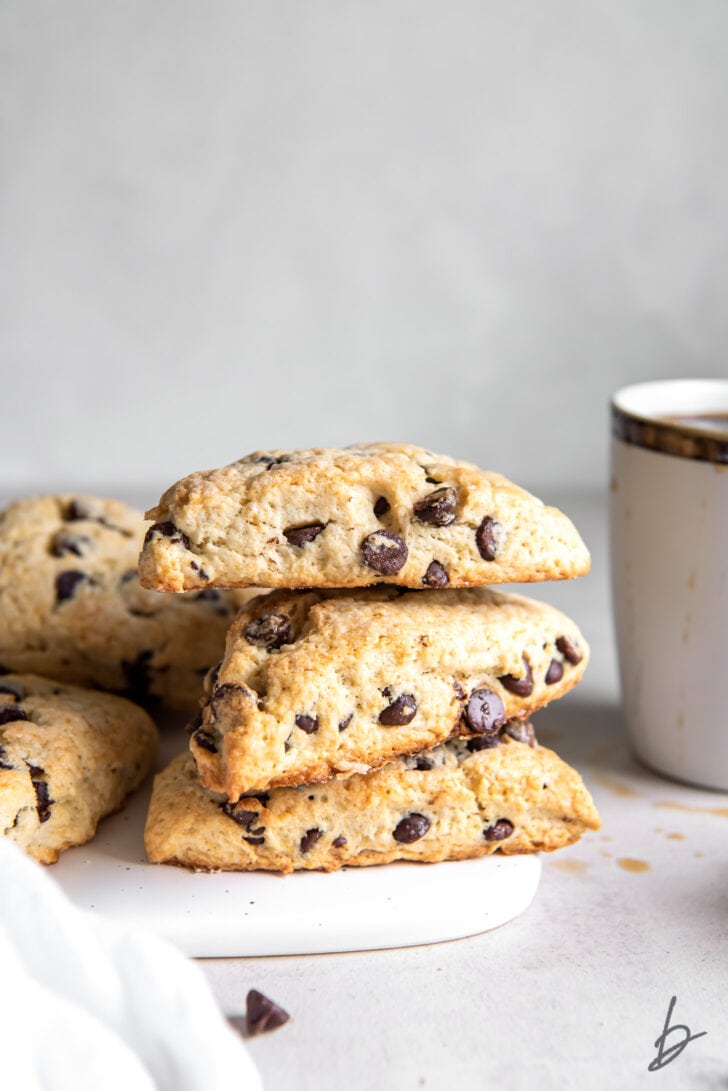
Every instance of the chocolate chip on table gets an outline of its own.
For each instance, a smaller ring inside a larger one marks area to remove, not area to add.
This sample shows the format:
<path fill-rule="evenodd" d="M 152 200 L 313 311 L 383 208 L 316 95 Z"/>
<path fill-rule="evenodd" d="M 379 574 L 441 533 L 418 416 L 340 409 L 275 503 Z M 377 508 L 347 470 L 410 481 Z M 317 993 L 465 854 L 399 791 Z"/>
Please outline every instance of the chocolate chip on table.
<path fill-rule="evenodd" d="M 312 847 L 316 844 L 321 837 L 323 832 L 319 829 L 313 828 L 306 831 L 300 842 L 300 851 L 304 854 L 308 853 Z"/>
<path fill-rule="evenodd" d="M 198 747 L 207 750 L 212 753 L 218 753 L 218 748 L 216 738 L 210 731 L 204 728 L 200 728 L 193 734 L 192 739 Z"/>
<path fill-rule="evenodd" d="M 428 831 L 430 827 L 430 822 L 425 816 L 419 813 L 412 813 L 407 815 L 398 823 L 393 832 L 393 836 L 396 841 L 400 843 L 407 844 L 413 843 L 423 837 Z"/>
<path fill-rule="evenodd" d="M 14 705 L 11 705 L 0 708 L 0 726 L 9 723 L 19 721 L 27 721 L 29 718 L 26 712 L 21 707 Z"/>
<path fill-rule="evenodd" d="M 556 646 L 559 651 L 570 664 L 575 665 L 579 664 L 583 658 L 583 652 L 576 643 L 572 641 L 566 636 L 562 635 L 556 639 Z"/>
<path fill-rule="evenodd" d="M 501 684 L 510 692 L 518 696 L 527 697 L 533 692 L 533 677 L 531 667 L 524 655 L 522 659 L 524 666 L 524 673 L 520 678 L 512 674 L 508 674 L 498 677 Z"/>
<path fill-rule="evenodd" d="M 332 842 L 332 848 L 341 848 L 346 846 L 348 842 L 346 837 L 342 835 L 338 835 Z"/>
<path fill-rule="evenodd" d="M 393 532 L 386 530 L 377 530 L 370 534 L 364 539 L 361 549 L 363 561 L 370 568 L 383 575 L 393 575 L 400 571 L 406 563 L 408 556 L 408 548 L 403 539 Z"/>
<path fill-rule="evenodd" d="M 297 714 L 295 717 L 295 725 L 308 734 L 312 734 L 318 731 L 319 723 L 317 717 L 312 717 L 305 714 Z"/>
<path fill-rule="evenodd" d="M 545 684 L 550 685 L 557 683 L 563 676 L 563 664 L 559 659 L 553 658 L 550 663 L 544 679 Z"/>
<path fill-rule="evenodd" d="M 247 995 L 246 1004 L 246 1027 L 248 1036 L 255 1036 L 275 1029 L 285 1024 L 291 1018 L 287 1012 L 263 994 L 256 990 L 250 990 Z"/>
<path fill-rule="evenodd" d="M 502 701 L 498 695 L 487 689 L 483 688 L 473 691 L 465 707 L 464 716 L 469 729 L 477 734 L 493 734 L 498 732 L 503 726 L 505 722 L 505 709 Z"/>
<path fill-rule="evenodd" d="M 491 842 L 504 840 L 513 834 L 514 828 L 513 824 L 508 819 L 499 819 L 492 825 L 483 831 L 483 836 L 486 841 Z"/>
<path fill-rule="evenodd" d="M 325 525 L 320 523 L 316 523 L 298 527 L 290 527 L 283 530 L 283 535 L 291 545 L 300 547 L 311 542 L 316 539 L 321 532 L 325 529 Z"/>
<path fill-rule="evenodd" d="M 501 524 L 490 516 L 486 516 L 481 522 L 476 531 L 475 537 L 476 541 L 476 545 L 481 556 L 485 560 L 491 562 L 495 560 L 499 549 L 499 543 L 501 538 L 502 530 Z"/>
<path fill-rule="evenodd" d="M 67 531 L 61 530 L 56 533 L 51 541 L 50 550 L 51 554 L 56 557 L 61 557 L 67 554 L 72 554 L 79 557 L 84 556 L 86 552 L 94 546 L 90 538 L 84 535 L 73 534 Z"/>
<path fill-rule="evenodd" d="M 375 503 L 373 508 L 375 516 L 380 517 L 391 511 L 391 506 L 388 500 L 384 496 L 380 496 Z"/>
<path fill-rule="evenodd" d="M 133 660 L 122 659 L 121 666 L 125 676 L 129 693 L 138 699 L 142 699 L 148 696 L 152 679 L 151 663 L 154 655 L 153 650 L 146 649 L 139 652 Z"/>
<path fill-rule="evenodd" d="M 36 795 L 36 804 L 39 821 L 43 823 L 51 817 L 50 807 L 54 800 L 50 798 L 45 772 L 42 768 L 32 765 L 28 765 L 32 784 Z"/>
<path fill-rule="evenodd" d="M 402 694 L 396 698 L 384 709 L 379 713 L 378 721 L 385 726 L 402 726 L 412 722 L 417 712 L 417 704 L 412 694 Z"/>
<path fill-rule="evenodd" d="M 440 562 L 433 560 L 429 565 L 422 579 L 422 584 L 428 587 L 435 588 L 443 588 L 449 585 L 449 577 L 444 567 Z"/>
<path fill-rule="evenodd" d="M 286 615 L 278 613 L 263 614 L 247 623 L 245 630 L 245 639 L 251 644 L 272 650 L 277 649 L 290 642 L 291 636 L 290 620 Z"/>
<path fill-rule="evenodd" d="M 154 538 L 161 537 L 169 538 L 172 543 L 181 543 L 185 548 L 190 549 L 191 545 L 190 540 L 186 534 L 169 521 L 154 524 L 147 530 L 144 540 L 144 544 L 151 542 Z"/>
<path fill-rule="evenodd" d="M 508 723 L 503 732 L 515 741 L 528 745 L 532 748 L 536 747 L 537 741 L 534 729 L 532 725 L 529 721 L 513 720 Z"/>
<path fill-rule="evenodd" d="M 349 725 L 353 717 L 353 711 L 344 719 L 338 724 L 338 730 L 341 732 L 345 730 Z"/>
<path fill-rule="evenodd" d="M 457 494 L 454 488 L 446 486 L 435 490 L 413 505 L 414 516 L 420 521 L 435 526 L 446 526 L 451 524 L 455 521 L 457 509 Z"/>
<path fill-rule="evenodd" d="M 67 570 L 58 574 L 55 581 L 56 600 L 58 604 L 68 600 L 74 597 L 76 589 L 80 583 L 90 580 L 86 573 L 75 570 Z"/>

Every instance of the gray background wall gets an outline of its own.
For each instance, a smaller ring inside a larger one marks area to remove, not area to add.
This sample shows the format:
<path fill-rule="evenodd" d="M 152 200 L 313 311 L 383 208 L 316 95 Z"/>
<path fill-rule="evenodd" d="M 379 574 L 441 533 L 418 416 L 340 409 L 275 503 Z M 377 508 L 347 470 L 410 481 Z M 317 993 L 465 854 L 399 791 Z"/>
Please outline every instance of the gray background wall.
<path fill-rule="evenodd" d="M 2 412 L 0 467 L 5 490 L 69 487 L 155 491 L 189 470 L 221 464 L 258 447 L 336 444 L 379 438 L 403 438 L 479 461 L 537 489 L 595 487 L 606 476 L 607 398 L 616 386 L 648 377 L 726 375 L 728 220 L 728 6 L 720 0 L 547 0 L 457 2 L 308 0 L 225 3 L 4 0 L 0 8 L 0 107 L 3 119 L 0 230 Z"/>

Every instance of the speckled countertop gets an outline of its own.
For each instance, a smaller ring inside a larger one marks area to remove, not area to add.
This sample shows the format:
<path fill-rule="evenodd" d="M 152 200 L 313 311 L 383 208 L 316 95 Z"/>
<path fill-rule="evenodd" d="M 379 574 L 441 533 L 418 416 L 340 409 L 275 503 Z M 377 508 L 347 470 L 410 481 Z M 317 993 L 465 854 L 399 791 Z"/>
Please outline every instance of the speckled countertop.
<path fill-rule="evenodd" d="M 630 754 L 621 719 L 609 600 L 606 499 L 548 497 L 573 516 L 593 552 L 592 575 L 568 584 L 535 585 L 525 591 L 564 608 L 580 624 L 592 647 L 592 661 L 580 689 L 535 717 L 538 737 L 581 771 L 600 811 L 604 826 L 571 848 L 543 858 L 543 876 L 535 901 L 525 913 L 500 929 L 471 938 L 423 947 L 338 955 L 206 960 L 201 963 L 225 1012 L 240 1016 L 248 988 L 258 988 L 284 1006 L 294 1017 L 285 1027 L 250 1042 L 268 1088 L 301 1091 L 385 1091 L 391 1089 L 538 1091 L 558 1089 L 725 1088 L 728 1077 L 728 855 L 726 848 L 728 797 L 663 780 L 643 768 Z M 662 1068 L 648 1071 L 659 1052 L 655 1043 L 664 1032 L 672 997 L 676 997 L 662 1049 Z"/>

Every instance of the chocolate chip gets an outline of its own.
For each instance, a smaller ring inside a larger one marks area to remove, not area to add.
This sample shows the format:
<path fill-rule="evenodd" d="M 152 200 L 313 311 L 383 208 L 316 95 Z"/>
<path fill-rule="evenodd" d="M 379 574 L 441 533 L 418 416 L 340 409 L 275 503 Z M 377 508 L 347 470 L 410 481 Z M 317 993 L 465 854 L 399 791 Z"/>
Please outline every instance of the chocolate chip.
<path fill-rule="evenodd" d="M 509 737 L 518 742 L 528 745 L 533 748 L 537 746 L 537 741 L 534 729 L 530 722 L 514 720 L 509 722 L 505 728 L 505 732 Z"/>
<path fill-rule="evenodd" d="M 353 711 L 343 720 L 339 723 L 338 728 L 340 732 L 345 730 L 349 725 L 353 717 Z"/>
<path fill-rule="evenodd" d="M 386 497 L 380 496 L 375 503 L 373 508 L 375 516 L 380 517 L 391 511 L 391 506 Z"/>
<path fill-rule="evenodd" d="M 273 1030 L 285 1024 L 291 1018 L 287 1012 L 263 994 L 256 990 L 250 990 L 247 995 L 246 1004 L 246 1023 L 248 1035 L 253 1036 Z"/>
<path fill-rule="evenodd" d="M 81 558 L 92 547 L 92 543 L 91 539 L 84 535 L 77 535 L 61 530 L 55 534 L 52 540 L 50 550 L 51 554 L 56 557 L 60 557 L 69 554 L 73 554 Z"/>
<path fill-rule="evenodd" d="M 65 512 L 64 517 L 67 521 L 74 521 L 94 519 L 96 517 L 89 506 L 85 501 L 78 499 L 72 499 L 68 505 Z"/>
<path fill-rule="evenodd" d="M 556 641 L 556 647 L 570 664 L 575 665 L 579 664 L 583 658 L 583 652 L 576 643 L 572 641 L 566 636 L 561 635 Z"/>
<path fill-rule="evenodd" d="M 413 769 L 417 771 L 430 771 L 433 767 L 433 763 L 429 758 L 422 756 L 417 756 L 414 760 Z"/>
<path fill-rule="evenodd" d="M 407 844 L 413 843 L 423 837 L 428 831 L 430 827 L 430 822 L 424 815 L 417 813 L 411 813 L 403 818 L 397 825 L 393 832 L 394 839 L 400 843 Z"/>
<path fill-rule="evenodd" d="M 563 665 L 561 661 L 555 658 L 553 658 L 550 663 L 544 679 L 546 685 L 550 685 L 554 684 L 561 680 L 563 673 Z"/>
<path fill-rule="evenodd" d="M 446 526 L 451 524 L 455 521 L 457 509 L 457 494 L 455 489 L 451 487 L 443 487 L 433 491 L 424 498 L 413 505 L 414 516 L 420 521 L 435 526 Z"/>
<path fill-rule="evenodd" d="M 27 721 L 29 718 L 26 712 L 18 706 L 13 706 L 0 707 L 0 725 L 18 721 Z"/>
<path fill-rule="evenodd" d="M 207 601 L 216 602 L 220 600 L 220 592 L 214 588 L 205 588 L 194 594 L 194 601 Z"/>
<path fill-rule="evenodd" d="M 483 831 L 483 836 L 485 840 L 489 842 L 500 841 L 505 839 L 512 835 L 514 828 L 512 823 L 506 819 L 499 819 L 494 824 Z"/>
<path fill-rule="evenodd" d="M 263 615 L 250 621 L 245 628 L 245 636 L 248 643 L 272 650 L 277 649 L 291 641 L 290 620 L 286 615 L 278 613 L 272 613 Z"/>
<path fill-rule="evenodd" d="M 39 821 L 43 823 L 51 817 L 50 807 L 54 800 L 50 798 L 45 771 L 40 767 L 29 765 L 29 769 L 31 780 L 36 796 L 36 804 Z"/>
<path fill-rule="evenodd" d="M 153 524 L 147 531 L 144 540 L 144 544 L 151 542 L 154 538 L 161 537 L 169 538 L 172 543 L 183 544 L 185 548 L 190 549 L 191 544 L 187 535 L 177 528 L 175 524 L 169 521 Z"/>
<path fill-rule="evenodd" d="M 227 802 L 220 805 L 224 813 L 249 832 L 255 835 L 261 835 L 266 827 L 253 827 L 253 823 L 259 820 L 259 812 L 255 810 L 251 810 L 240 808 L 238 803 L 231 803 Z"/>
<path fill-rule="evenodd" d="M 498 732 L 505 722 L 505 711 L 503 703 L 498 695 L 484 688 L 473 691 L 465 708 L 464 714 L 467 725 L 475 734 L 493 734 Z"/>
<path fill-rule="evenodd" d="M 210 731 L 204 728 L 199 728 L 192 737 L 192 741 L 199 747 L 213 753 L 217 753 L 218 749 L 216 738 Z"/>
<path fill-rule="evenodd" d="M 204 569 L 193 559 L 190 563 L 190 567 L 198 574 L 199 578 L 208 581 L 210 577 Z"/>
<path fill-rule="evenodd" d="M 408 547 L 402 538 L 389 530 L 377 530 L 366 537 L 362 544 L 361 550 L 364 563 L 370 568 L 383 575 L 392 575 L 400 571 L 407 561 L 408 553 Z"/>
<path fill-rule="evenodd" d="M 88 581 L 89 577 L 85 573 L 74 570 L 69 570 L 61 572 L 57 576 L 55 582 L 56 599 L 59 604 L 74 597 L 77 586 L 84 581 Z"/>
<path fill-rule="evenodd" d="M 217 719 L 221 707 L 230 696 L 238 693 L 243 694 L 247 699 L 251 697 L 250 691 L 245 686 L 238 683 L 225 683 L 214 688 L 210 698 L 210 707 L 213 715 L 213 719 Z"/>
<path fill-rule="evenodd" d="M 244 836 L 243 840 L 250 844 L 255 845 L 259 845 L 264 843 L 265 839 L 263 835 L 257 836 Z"/>
<path fill-rule="evenodd" d="M 348 842 L 346 836 L 340 835 L 335 838 L 332 842 L 332 848 L 341 848 L 346 846 Z"/>
<path fill-rule="evenodd" d="M 384 709 L 380 713 L 378 719 L 380 723 L 386 726 L 401 726 L 410 723 L 414 718 L 417 712 L 417 705 L 414 697 L 410 694 L 401 694 Z"/>
<path fill-rule="evenodd" d="M 0 684 L 0 694 L 8 694 L 12 696 L 17 700 L 22 700 L 25 695 L 25 689 L 18 683 L 13 683 L 8 682 Z"/>
<path fill-rule="evenodd" d="M 308 853 L 320 838 L 323 832 L 319 829 L 313 828 L 306 831 L 300 842 L 300 851 L 304 854 Z"/>
<path fill-rule="evenodd" d="M 496 559 L 502 534 L 502 529 L 501 524 L 491 517 L 487 515 L 482 521 L 476 531 L 476 545 L 481 556 L 484 560 L 492 562 Z"/>
<path fill-rule="evenodd" d="M 291 545 L 300 547 L 311 542 L 316 539 L 321 532 L 325 529 L 325 525 L 320 523 L 315 523 L 295 528 L 291 526 L 283 531 L 283 535 Z"/>
<path fill-rule="evenodd" d="M 494 734 L 476 736 L 468 739 L 466 743 L 468 751 L 472 752 L 476 752 L 481 750 L 493 748 L 499 745 L 500 739 L 497 732 Z"/>
<path fill-rule="evenodd" d="M 295 725 L 308 734 L 312 734 L 318 731 L 319 723 L 317 717 L 312 717 L 305 714 L 297 714 L 295 717 Z"/>
<path fill-rule="evenodd" d="M 445 588 L 449 583 L 449 578 L 445 569 L 440 562 L 433 560 L 429 565 L 422 579 L 422 584 L 429 587 L 436 588 Z"/>
<path fill-rule="evenodd" d="M 527 697 L 533 692 L 533 680 L 532 671 L 530 665 L 523 655 L 524 672 L 523 676 L 517 677 L 511 674 L 500 676 L 499 680 L 504 687 L 510 692 L 518 696 Z"/>
<path fill-rule="evenodd" d="M 148 696 L 152 678 L 151 662 L 154 655 L 153 650 L 147 649 L 139 652 L 135 659 L 131 660 L 122 659 L 121 666 L 125 676 L 129 693 L 138 699 L 142 699 Z"/>

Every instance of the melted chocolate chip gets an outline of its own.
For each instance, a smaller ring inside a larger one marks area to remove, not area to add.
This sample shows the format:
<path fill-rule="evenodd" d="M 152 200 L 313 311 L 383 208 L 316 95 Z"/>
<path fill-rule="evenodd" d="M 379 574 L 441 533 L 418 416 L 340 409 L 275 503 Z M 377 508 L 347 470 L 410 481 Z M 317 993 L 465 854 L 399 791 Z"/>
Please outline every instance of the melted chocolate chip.
<path fill-rule="evenodd" d="M 251 695 L 249 690 L 243 685 L 236 683 L 225 683 L 214 688 L 210 698 L 210 706 L 214 719 L 217 719 L 220 708 L 230 696 L 239 693 L 249 698 Z"/>
<path fill-rule="evenodd" d="M 246 1004 L 246 1023 L 248 1036 L 253 1036 L 273 1030 L 285 1024 L 290 1018 L 287 1012 L 263 994 L 255 990 L 250 990 L 247 995 Z"/>
<path fill-rule="evenodd" d="M 312 734 L 318 731 L 319 723 L 317 717 L 312 717 L 305 714 L 297 714 L 295 717 L 295 725 L 308 734 Z"/>
<path fill-rule="evenodd" d="M 193 559 L 190 563 L 190 567 L 198 574 L 199 578 L 208 581 L 210 577 L 204 569 Z"/>
<path fill-rule="evenodd" d="M 523 655 L 524 672 L 523 676 L 517 677 L 511 674 L 500 676 L 499 680 L 504 687 L 510 692 L 518 696 L 527 697 L 533 692 L 533 677 L 530 665 Z"/>
<path fill-rule="evenodd" d="M 55 534 L 51 542 L 50 551 L 53 556 L 57 557 L 61 557 L 67 554 L 72 554 L 76 556 L 81 557 L 92 548 L 93 543 L 87 536 L 74 534 L 61 530 Z"/>
<path fill-rule="evenodd" d="M 264 836 L 260 835 L 253 835 L 249 836 L 245 836 L 243 840 L 250 844 L 254 845 L 258 845 L 263 844 L 265 840 Z"/>
<path fill-rule="evenodd" d="M 8 682 L 6 683 L 0 683 L 0 694 L 8 694 L 12 696 L 17 700 L 22 700 L 25 695 L 25 689 L 18 683 L 12 683 Z"/>
<path fill-rule="evenodd" d="M 512 835 L 514 828 L 512 823 L 506 819 L 499 819 L 494 824 L 483 831 L 483 837 L 487 842 L 491 842 L 504 840 Z"/>
<path fill-rule="evenodd" d="M 553 658 L 550 663 L 544 679 L 546 685 L 551 685 L 557 683 L 563 676 L 563 665 L 561 661 L 555 658 Z"/>
<path fill-rule="evenodd" d="M 451 524 L 455 521 L 457 509 L 457 494 L 455 489 L 451 487 L 443 487 L 433 491 L 421 500 L 415 503 L 413 507 L 414 515 L 419 521 L 436 526 L 446 526 Z"/>
<path fill-rule="evenodd" d="M 429 565 L 422 579 L 422 584 L 428 587 L 435 588 L 443 588 L 449 585 L 449 577 L 444 567 L 440 562 L 433 560 Z"/>
<path fill-rule="evenodd" d="M 388 500 L 384 496 L 380 496 L 375 503 L 373 508 L 375 516 L 380 517 L 391 511 L 391 506 Z"/>
<path fill-rule="evenodd" d="M 139 699 L 148 697 L 152 678 L 151 662 L 155 653 L 151 649 L 141 650 L 134 660 L 121 660 L 121 666 L 125 676 L 129 693 Z"/>
<path fill-rule="evenodd" d="M 0 725 L 18 721 L 27 721 L 29 718 L 26 712 L 18 706 L 5 706 L 0 709 Z"/>
<path fill-rule="evenodd" d="M 291 641 L 291 633 L 290 620 L 286 615 L 278 613 L 272 613 L 263 615 L 248 622 L 245 628 L 245 636 L 248 643 L 272 650 L 277 649 Z"/>
<path fill-rule="evenodd" d="M 144 544 L 151 542 L 154 538 L 161 537 L 169 538 L 172 543 L 182 544 L 186 549 L 190 549 L 191 545 L 189 538 L 186 534 L 177 528 L 175 524 L 169 521 L 154 524 L 147 530 L 144 540 Z"/>
<path fill-rule="evenodd" d="M 353 711 L 343 720 L 339 723 L 338 728 L 340 732 L 345 730 L 349 725 L 353 717 Z"/>
<path fill-rule="evenodd" d="M 36 796 L 36 804 L 39 821 L 43 823 L 51 817 L 50 807 L 54 800 L 50 798 L 46 775 L 45 771 L 40 767 L 29 765 L 29 769 L 31 780 Z"/>
<path fill-rule="evenodd" d="M 476 752 L 481 750 L 493 748 L 499 745 L 500 741 L 498 733 L 491 734 L 485 734 L 470 738 L 466 742 L 467 749 L 471 752 Z"/>
<path fill-rule="evenodd" d="M 346 837 L 342 835 L 338 835 L 332 842 L 332 848 L 341 848 L 346 846 L 348 842 Z"/>
<path fill-rule="evenodd" d="M 490 516 L 486 516 L 482 521 L 476 531 L 476 545 L 481 556 L 485 560 L 491 562 L 495 560 L 498 552 L 498 545 L 502 528 L 500 524 Z"/>
<path fill-rule="evenodd" d="M 319 829 L 313 828 L 306 831 L 300 842 L 300 851 L 304 854 L 308 853 L 320 838 L 323 832 Z"/>
<path fill-rule="evenodd" d="M 514 720 L 509 722 L 504 729 L 506 734 L 515 741 L 528 745 L 532 748 L 536 747 L 537 741 L 534 729 L 530 722 Z"/>
<path fill-rule="evenodd" d="M 383 575 L 393 575 L 400 571 L 407 561 L 408 553 L 408 547 L 402 538 L 389 530 L 377 530 L 366 537 L 362 544 L 361 550 L 364 563 L 373 570 Z"/>
<path fill-rule="evenodd" d="M 380 712 L 378 719 L 380 723 L 386 726 L 402 726 L 412 722 L 417 712 L 417 704 L 412 694 L 403 694 L 399 696 Z"/>
<path fill-rule="evenodd" d="M 84 572 L 73 570 L 67 570 L 58 574 L 55 581 L 56 600 L 58 604 L 68 600 L 74 597 L 76 589 L 80 583 L 90 580 Z"/>
<path fill-rule="evenodd" d="M 311 542 L 316 539 L 321 532 L 325 529 L 325 525 L 320 523 L 315 523 L 295 528 L 291 526 L 283 531 L 283 535 L 291 545 L 300 547 Z"/>
<path fill-rule="evenodd" d="M 556 646 L 559 651 L 570 664 L 575 665 L 579 664 L 583 658 L 583 652 L 576 643 L 572 641 L 566 636 L 561 635 L 556 641 Z"/>
<path fill-rule="evenodd" d="M 249 810 L 241 808 L 238 803 L 231 803 L 227 802 L 220 805 L 223 812 L 250 833 L 256 835 L 262 834 L 265 828 L 264 826 L 254 828 L 253 823 L 259 820 L 259 812 L 255 810 Z"/>
<path fill-rule="evenodd" d="M 473 691 L 465 708 L 464 714 L 467 725 L 475 734 L 493 734 L 500 730 L 505 722 L 505 711 L 503 703 L 498 695 L 484 688 Z"/>
<path fill-rule="evenodd" d="M 204 728 L 199 728 L 192 737 L 192 739 L 198 747 L 207 750 L 212 753 L 217 753 L 218 749 L 216 739 L 212 733 Z"/>
<path fill-rule="evenodd" d="M 413 843 L 423 837 L 428 831 L 430 827 L 430 822 L 424 815 L 417 813 L 412 813 L 407 815 L 398 823 L 393 832 L 393 836 L 396 841 L 400 843 L 407 844 Z"/>

